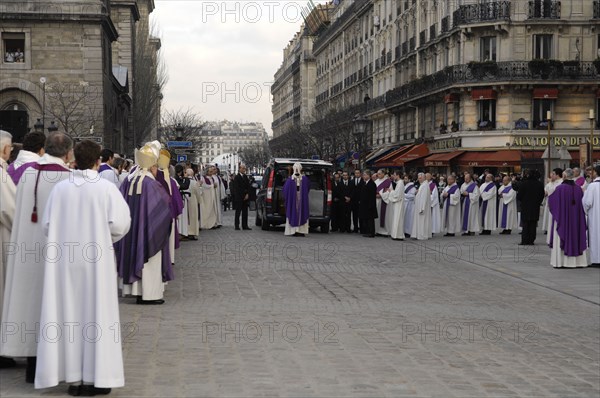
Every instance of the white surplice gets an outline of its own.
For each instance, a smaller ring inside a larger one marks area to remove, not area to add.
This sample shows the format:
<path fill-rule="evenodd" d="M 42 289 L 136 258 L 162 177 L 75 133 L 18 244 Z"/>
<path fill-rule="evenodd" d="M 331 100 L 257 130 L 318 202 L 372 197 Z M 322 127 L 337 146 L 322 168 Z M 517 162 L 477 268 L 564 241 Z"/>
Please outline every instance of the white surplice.
<path fill-rule="evenodd" d="M 36 153 L 29 151 L 21 149 L 18 154 L 16 159 L 15 160 L 12 164 L 14 168 L 15 171 L 19 169 L 22 165 L 29 163 L 36 162 L 39 160 L 40 156 Z"/>
<path fill-rule="evenodd" d="M 445 187 L 442 193 L 442 200 L 444 205 L 442 213 L 443 229 L 443 234 L 455 234 L 460 233 L 462 229 L 461 212 L 461 204 L 460 199 L 461 195 L 460 190 L 455 182 L 454 184 Z M 455 193 L 451 194 L 449 192 L 452 187 L 456 187 Z M 445 193 L 448 193 L 448 197 L 444 197 Z"/>
<path fill-rule="evenodd" d="M 200 189 L 197 182 L 194 178 L 190 178 L 190 186 L 188 190 L 190 195 L 188 198 L 188 210 L 187 208 L 188 216 L 188 234 L 192 236 L 198 236 L 200 227 L 199 222 L 199 212 L 198 208 L 200 199 Z"/>
<path fill-rule="evenodd" d="M 226 196 L 226 191 L 222 180 L 219 176 L 213 175 L 212 178 L 213 182 L 216 186 L 217 214 L 216 212 L 217 218 L 217 225 L 219 226 L 223 225 L 222 220 L 222 209 L 223 211 L 222 201 Z"/>
<path fill-rule="evenodd" d="M 11 178 L 7 173 L 8 166 L 4 159 L 0 158 L 0 316 L 4 294 L 5 277 L 7 265 L 7 253 L 3 250 L 4 246 L 9 244 L 15 211 L 16 188 Z"/>
<path fill-rule="evenodd" d="M 205 230 L 213 228 L 217 226 L 218 219 L 217 216 L 220 207 L 217 196 L 217 190 L 211 178 L 207 177 L 210 180 L 208 184 L 203 177 L 199 180 L 200 188 L 200 228 Z"/>
<path fill-rule="evenodd" d="M 388 236 L 389 234 L 387 222 L 387 207 L 386 210 L 386 216 L 383 221 L 384 225 L 382 228 L 381 223 L 381 219 L 379 218 L 375 220 L 375 233 L 381 235 Z M 376 197 L 376 203 L 377 213 L 381 218 L 382 212 L 382 206 L 385 202 L 380 197 Z M 380 185 L 389 178 L 385 178 L 381 179 L 374 180 L 378 190 Z M 381 194 L 380 192 L 377 193 Z"/>
<path fill-rule="evenodd" d="M 426 182 L 420 185 L 420 186 L 415 197 L 413 223 L 411 237 L 420 240 L 429 240 L 432 236 L 431 225 L 431 195 L 429 186 Z"/>
<path fill-rule="evenodd" d="M 489 231 L 496 230 L 497 228 L 496 218 L 497 216 L 497 189 L 494 182 L 486 182 L 480 186 L 480 192 L 482 201 L 482 205 L 480 209 L 481 215 L 481 229 Z M 483 205 L 487 202 L 487 206 L 485 214 L 483 214 Z M 485 191 L 491 183 L 492 187 Z"/>
<path fill-rule="evenodd" d="M 104 163 L 100 166 L 105 165 L 111 168 L 107 169 L 101 172 L 99 172 L 99 176 L 104 179 L 112 183 L 118 188 L 119 188 L 121 183 L 116 169 L 115 169 L 111 166 L 107 164 Z"/>
<path fill-rule="evenodd" d="M 516 230 L 519 226 L 518 222 L 517 213 L 517 202 L 516 200 L 517 192 L 513 189 L 511 184 L 505 185 L 501 185 L 498 189 L 498 195 L 500 198 L 498 209 L 498 229 L 503 230 Z M 507 215 L 506 218 L 506 223 L 503 225 L 502 218 L 505 207 Z M 510 192 L 502 194 L 503 191 L 509 187 L 511 187 Z"/>
<path fill-rule="evenodd" d="M 468 183 L 464 182 L 460 188 L 461 194 L 468 193 L 468 196 L 464 196 L 462 207 L 462 216 L 461 223 L 464 224 L 464 218 L 467 217 L 467 223 L 466 228 L 464 232 L 480 232 L 479 209 L 479 201 L 480 193 L 479 189 L 474 182 Z M 474 190 L 470 193 L 467 192 L 467 188 L 472 184 L 475 184 Z M 468 200 L 469 204 L 468 214 L 465 214 L 465 209 Z"/>
<path fill-rule="evenodd" d="M 74 248 L 69 254 L 55 257 L 50 253 L 44 265 L 43 295 L 40 320 L 41 330 L 37 353 L 35 388 L 46 388 L 54 386 L 63 381 L 70 383 L 82 381 L 106 388 L 121 387 L 125 384 L 121 344 L 116 262 L 113 252 L 113 243 L 121 239 L 129 230 L 131 221 L 129 207 L 114 184 L 101 178 L 96 170 L 75 170 L 72 181 L 64 181 L 56 185 L 47 202 L 42 225 L 50 241 L 59 248 L 54 253 L 65 253 L 65 249 Z M 45 328 L 44 325 L 59 325 L 63 337 L 54 339 L 55 328 Z M 68 333 L 67 326 L 73 333 Z"/>
<path fill-rule="evenodd" d="M 591 263 L 596 264 L 600 264 L 600 177 L 598 177 L 586 187 L 583 198 L 583 206 L 587 216 L 588 222 L 588 243 Z"/>
<path fill-rule="evenodd" d="M 389 192 L 382 192 L 381 195 L 382 200 L 387 204 L 386 215 L 386 226 L 392 239 L 399 239 L 403 240 L 405 238 L 404 227 L 404 214 L 405 210 L 404 201 L 404 191 L 405 187 L 403 181 L 399 180 L 396 184 L 396 188 Z"/>
<path fill-rule="evenodd" d="M 432 232 L 433 234 L 442 232 L 442 223 L 440 203 L 440 198 L 438 189 L 436 184 L 434 188 L 431 192 L 431 208 L 432 218 L 431 216 L 432 224 Z M 429 181 L 425 181 L 429 185 Z"/>
<path fill-rule="evenodd" d="M 547 231 L 549 224 L 549 217 L 548 196 L 553 192 L 555 188 L 553 183 L 554 182 L 550 181 L 545 185 L 544 189 L 545 193 L 544 201 L 543 206 L 544 204 L 543 212 L 542 225 L 542 229 L 545 233 Z"/>
<path fill-rule="evenodd" d="M 546 242 L 548 244 L 550 244 L 550 240 L 551 236 L 550 232 L 552 228 L 552 222 L 553 224 L 552 216 L 549 211 L 549 213 L 547 219 L 547 224 L 544 225 L 545 230 L 547 231 Z M 548 203 L 550 195 L 554 192 L 557 187 L 563 183 L 563 179 L 561 178 L 553 182 L 551 187 L 549 187 L 548 194 L 546 198 L 546 203 Z"/>
<path fill-rule="evenodd" d="M 51 191 L 59 182 L 70 178 L 71 172 L 62 159 L 50 155 L 46 153 L 38 161 L 39 165 L 54 165 L 64 171 L 41 171 L 38 182 L 37 195 L 37 222 L 32 222 L 32 214 L 34 206 L 34 191 L 38 170 L 31 167 L 24 172 L 17 187 L 15 216 L 11 233 L 11 247 L 7 259 L 7 266 L 2 321 L 8 324 L 19 325 L 16 334 L 5 334 L 0 341 L 0 355 L 15 357 L 29 357 L 36 356 L 37 346 L 37 336 L 35 332 L 21 335 L 21 332 L 39 329 L 43 282 L 44 276 L 43 265 L 48 247 L 48 242 L 41 223 L 43 218 L 46 204 Z"/>
<path fill-rule="evenodd" d="M 404 220 L 404 233 L 408 235 L 412 233 L 414 217 L 414 210 L 415 198 L 417 190 L 413 182 L 409 182 L 405 185 L 404 196 L 404 203 L 405 207 Z"/>

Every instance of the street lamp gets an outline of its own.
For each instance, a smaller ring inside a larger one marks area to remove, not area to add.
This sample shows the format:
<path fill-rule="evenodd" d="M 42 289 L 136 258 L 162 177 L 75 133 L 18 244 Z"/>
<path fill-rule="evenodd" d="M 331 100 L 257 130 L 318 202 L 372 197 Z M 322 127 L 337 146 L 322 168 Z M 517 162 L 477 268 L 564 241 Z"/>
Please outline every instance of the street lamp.
<path fill-rule="evenodd" d="M 47 128 L 49 133 L 53 133 L 57 131 L 58 130 L 58 126 L 56 126 L 55 121 L 51 121 L 51 123 L 49 127 Z"/>
<path fill-rule="evenodd" d="M 359 114 L 356 114 L 353 120 L 353 124 L 354 128 L 353 134 L 355 141 L 359 154 L 359 161 L 358 168 L 362 170 L 362 166 L 361 162 L 363 149 L 363 143 L 365 140 L 368 129 L 370 124 L 370 120 L 366 117 Z"/>
<path fill-rule="evenodd" d="M 595 118 L 594 111 L 593 109 L 590 109 L 588 118 L 590 121 L 590 138 L 589 147 L 588 158 L 589 166 L 593 166 L 594 162 L 593 161 L 593 153 L 594 145 L 593 141 L 594 137 L 594 122 Z"/>
<path fill-rule="evenodd" d="M 185 129 L 184 128 L 181 124 L 182 123 L 178 123 L 175 128 L 176 134 L 177 135 L 176 139 L 180 141 L 183 139 L 183 133 Z"/>
<path fill-rule="evenodd" d="M 34 125 L 34 131 L 37 132 L 43 132 L 44 128 L 44 125 L 42 121 L 38 118 L 36 123 Z"/>
<path fill-rule="evenodd" d="M 44 126 L 45 122 L 45 94 L 46 88 L 45 90 L 46 78 L 41 76 L 39 80 L 42 85 L 43 96 L 42 103 L 42 123 Z M 42 130 L 43 132 L 43 128 L 42 126 Z"/>

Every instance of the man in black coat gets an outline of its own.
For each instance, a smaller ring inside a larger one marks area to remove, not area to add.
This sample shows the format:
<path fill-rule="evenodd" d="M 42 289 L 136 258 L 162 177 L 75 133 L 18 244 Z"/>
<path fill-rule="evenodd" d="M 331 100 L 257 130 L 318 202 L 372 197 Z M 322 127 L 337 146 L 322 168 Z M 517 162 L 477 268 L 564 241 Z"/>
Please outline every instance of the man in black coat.
<path fill-rule="evenodd" d="M 368 237 L 372 238 L 375 237 L 375 220 L 378 216 L 377 212 L 376 201 L 377 186 L 371 178 L 373 172 L 366 170 L 363 174 L 363 179 L 364 183 L 360 190 L 359 211 L 361 231 L 364 237 Z"/>
<path fill-rule="evenodd" d="M 544 185 L 539 179 L 539 173 L 535 170 L 525 170 L 523 174 L 523 180 L 518 183 L 516 188 L 517 192 L 517 198 L 521 203 L 521 207 L 522 237 L 520 245 L 534 245 L 536 234 L 537 224 L 539 220 L 540 212 L 540 207 L 544 198 Z"/>
<path fill-rule="evenodd" d="M 359 225 L 359 212 L 360 196 L 362 188 L 364 185 L 364 179 L 363 181 L 361 170 L 358 169 L 354 171 L 354 176 L 350 179 L 349 183 L 350 189 L 350 207 L 352 215 L 353 231 L 355 233 L 359 233 L 360 230 Z"/>
<path fill-rule="evenodd" d="M 340 209 L 339 228 L 340 232 L 344 232 L 351 233 L 351 189 L 349 175 L 345 170 L 342 174 L 342 178 L 340 182 L 339 192 L 340 198 Z"/>
<path fill-rule="evenodd" d="M 342 204 L 343 198 L 341 190 L 340 174 L 334 172 L 333 176 L 332 195 L 331 222 L 331 232 L 335 232 L 340 229 Z"/>
<path fill-rule="evenodd" d="M 246 166 L 242 163 L 239 167 L 239 171 L 236 175 L 231 185 L 232 198 L 235 211 L 235 230 L 240 230 L 240 213 L 242 217 L 242 230 L 251 230 L 248 226 L 248 210 L 250 191 L 251 187 L 249 179 L 246 174 Z"/>

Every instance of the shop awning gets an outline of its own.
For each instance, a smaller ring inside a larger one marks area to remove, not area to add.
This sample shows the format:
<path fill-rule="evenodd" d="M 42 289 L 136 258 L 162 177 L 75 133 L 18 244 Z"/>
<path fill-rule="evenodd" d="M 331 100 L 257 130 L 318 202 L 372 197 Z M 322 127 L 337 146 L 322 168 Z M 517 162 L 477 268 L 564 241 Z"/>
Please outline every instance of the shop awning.
<path fill-rule="evenodd" d="M 374 162 L 374 166 L 379 167 L 387 167 L 392 166 L 391 160 L 394 158 L 407 151 L 415 145 L 412 144 L 408 145 L 402 146 L 380 157 Z"/>
<path fill-rule="evenodd" d="M 474 101 L 496 99 L 497 97 L 497 93 L 494 89 L 473 89 L 472 92 L 472 98 Z"/>
<path fill-rule="evenodd" d="M 444 98 L 444 101 L 446 104 L 451 103 L 455 103 L 460 101 L 460 94 L 456 93 L 449 93 L 451 94 L 446 94 Z"/>
<path fill-rule="evenodd" d="M 455 152 L 438 153 L 431 155 L 424 159 L 424 166 L 449 166 L 451 160 L 463 154 L 465 151 L 453 151 Z"/>
<path fill-rule="evenodd" d="M 374 161 L 380 157 L 384 155 L 397 148 L 397 145 L 393 144 L 395 145 L 388 145 L 384 147 L 374 150 L 369 154 L 367 156 L 365 160 L 366 164 Z"/>
<path fill-rule="evenodd" d="M 536 99 L 557 99 L 559 90 L 556 88 L 534 88 L 533 91 L 533 98 Z"/>
<path fill-rule="evenodd" d="M 466 152 L 456 159 L 457 164 L 462 166 L 483 167 L 514 166 L 520 165 L 521 163 L 522 152 L 517 150 L 504 150 L 495 152 L 477 151 Z"/>
<path fill-rule="evenodd" d="M 413 161 L 423 158 L 429 154 L 429 150 L 428 145 L 424 143 L 414 146 L 408 150 L 398 155 L 390 160 L 390 167 L 402 167 L 406 164 Z"/>

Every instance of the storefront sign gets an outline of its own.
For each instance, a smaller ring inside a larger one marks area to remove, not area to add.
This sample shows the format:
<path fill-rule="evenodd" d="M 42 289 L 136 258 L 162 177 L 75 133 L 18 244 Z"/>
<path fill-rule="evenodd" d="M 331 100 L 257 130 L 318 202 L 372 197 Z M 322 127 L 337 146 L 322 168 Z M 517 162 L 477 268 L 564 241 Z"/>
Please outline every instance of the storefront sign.
<path fill-rule="evenodd" d="M 451 138 L 449 139 L 445 139 L 434 141 L 431 145 L 431 150 L 439 150 L 454 149 L 461 148 L 461 138 Z"/>
<path fill-rule="evenodd" d="M 512 145 L 515 147 L 544 147 L 548 145 L 548 140 L 547 136 L 518 136 L 520 137 L 515 137 Z M 578 147 L 582 144 L 584 144 L 590 140 L 585 136 L 571 136 L 567 137 L 555 136 L 551 136 L 551 142 L 553 146 L 559 147 L 563 146 L 572 147 Z M 598 146 L 600 142 L 600 137 L 594 137 L 594 146 Z"/>

